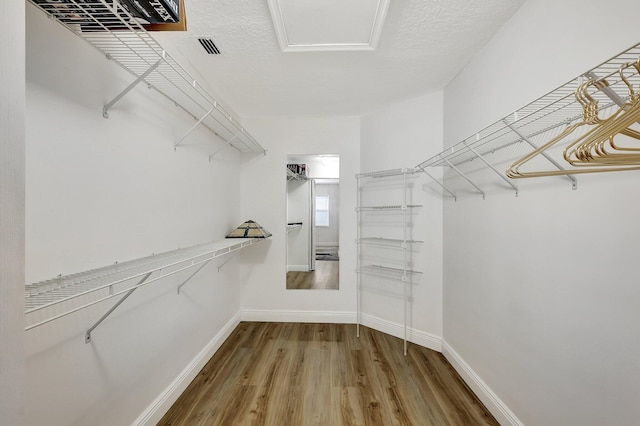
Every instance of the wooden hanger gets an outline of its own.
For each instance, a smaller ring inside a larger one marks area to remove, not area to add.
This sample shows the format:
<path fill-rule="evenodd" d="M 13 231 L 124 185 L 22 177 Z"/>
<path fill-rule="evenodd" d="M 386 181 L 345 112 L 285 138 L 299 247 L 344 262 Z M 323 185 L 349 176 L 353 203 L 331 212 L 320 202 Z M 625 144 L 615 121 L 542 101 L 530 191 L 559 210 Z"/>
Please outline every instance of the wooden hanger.
<path fill-rule="evenodd" d="M 506 175 L 511 178 L 519 178 L 567 174 L 571 171 L 563 170 L 557 170 L 545 172 L 521 172 L 519 168 L 543 152 L 565 139 L 577 129 L 585 125 L 595 125 L 602 121 L 598 116 L 598 101 L 592 96 L 588 94 L 587 89 L 592 86 L 599 90 L 610 85 L 603 79 L 591 79 L 580 84 L 575 93 L 576 100 L 583 106 L 583 120 L 569 125 L 558 135 L 528 154 L 524 156 L 512 164 L 506 172 Z M 571 147 L 578 143 L 595 129 L 595 128 L 580 137 L 569 146 Z"/>
<path fill-rule="evenodd" d="M 629 127 L 636 122 L 640 116 L 640 98 L 634 90 L 632 85 L 624 74 L 624 70 L 632 66 L 640 73 L 640 62 L 622 64 L 620 74 L 622 80 L 627 86 L 629 90 L 629 100 L 623 104 L 617 112 L 605 120 L 601 121 L 596 131 L 592 133 L 578 144 L 573 144 L 564 151 L 564 157 L 572 165 L 578 167 L 598 165 L 602 166 L 617 165 L 640 165 L 640 146 L 632 147 L 618 145 L 615 141 L 616 136 L 621 134 L 640 141 L 640 132 Z"/>
<path fill-rule="evenodd" d="M 636 170 L 640 169 L 640 154 L 636 153 L 613 154 L 607 151 L 607 147 L 617 147 L 613 140 L 620 133 L 640 141 L 640 132 L 629 127 L 640 119 L 640 98 L 622 72 L 632 64 L 640 74 L 640 57 L 638 62 L 623 65 L 620 72 L 623 80 L 630 90 L 630 99 L 610 117 L 604 120 L 599 117 L 598 101 L 587 91 L 591 87 L 597 88 L 596 92 L 610 85 L 605 79 L 592 79 L 580 85 L 575 94 L 577 100 L 583 107 L 583 120 L 567 127 L 557 136 L 511 165 L 506 174 L 511 178 L 537 177 L 613 171 Z M 570 164 L 577 167 L 576 169 L 526 172 L 519 171 L 520 167 L 544 151 L 563 140 L 578 128 L 585 125 L 595 126 L 583 134 L 565 148 L 563 155 Z M 619 148 L 612 148 L 619 151 L 624 150 L 640 151 L 640 148 Z"/>

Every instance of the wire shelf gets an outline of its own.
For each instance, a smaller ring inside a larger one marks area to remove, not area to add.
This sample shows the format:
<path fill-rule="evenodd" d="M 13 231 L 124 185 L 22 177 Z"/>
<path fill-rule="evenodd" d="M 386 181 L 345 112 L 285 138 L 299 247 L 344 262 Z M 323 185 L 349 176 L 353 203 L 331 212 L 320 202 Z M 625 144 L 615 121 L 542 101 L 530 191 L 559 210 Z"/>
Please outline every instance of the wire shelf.
<path fill-rule="evenodd" d="M 465 139 L 417 165 L 416 168 L 425 172 L 430 168 L 444 168 L 442 182 L 435 180 L 448 194 L 455 197 L 454 189 L 475 184 L 486 185 L 490 180 L 496 181 L 496 172 L 503 180 L 500 186 L 517 190 L 514 183 L 509 183 L 505 171 L 512 162 L 531 152 L 558 134 L 567 126 L 583 119 L 583 106 L 576 100 L 575 91 L 581 83 L 592 78 L 605 78 L 609 85 L 609 89 L 597 91 L 591 95 L 598 101 L 599 118 L 605 119 L 618 109 L 619 105 L 629 99 L 629 89 L 619 76 L 619 69 L 624 64 L 637 61 L 640 56 L 640 44 L 639 44 L 588 71 Z M 555 169 L 551 159 L 568 171 L 568 178 L 572 180 L 575 188 L 576 177 L 570 176 L 571 172 L 579 170 L 563 160 L 561 149 L 546 151 L 549 156 L 547 160 L 534 164 L 538 167 Z M 640 87 L 640 76 L 636 73 L 624 74 L 635 88 Z M 567 144 L 582 134 L 578 132 L 567 140 Z M 476 186 L 477 192 L 485 193 Z"/>
<path fill-rule="evenodd" d="M 356 177 L 359 178 L 364 178 L 368 177 L 377 178 L 389 177 L 406 175 L 408 174 L 412 174 L 420 172 L 420 170 L 415 168 L 402 168 L 398 169 L 394 169 L 379 171 L 357 174 Z"/>
<path fill-rule="evenodd" d="M 424 241 L 413 240 L 391 239 L 387 238 L 375 237 L 365 237 L 357 240 L 358 243 L 364 245 L 369 245 L 373 246 L 393 248 L 406 249 L 415 244 L 422 244 Z"/>
<path fill-rule="evenodd" d="M 358 272 L 360 273 L 374 275 L 397 280 L 403 281 L 407 281 L 411 280 L 413 276 L 419 275 L 423 272 L 412 270 L 389 267 L 381 265 L 367 265 L 359 268 Z"/>
<path fill-rule="evenodd" d="M 120 263 L 80 273 L 57 277 L 53 279 L 27 285 L 25 289 L 25 313 L 27 320 L 26 331 L 77 311 L 180 272 L 208 262 L 213 259 L 239 250 L 262 240 L 253 238 L 232 238 L 158 254 L 135 260 Z M 149 275 L 148 280 L 135 282 Z"/>
<path fill-rule="evenodd" d="M 356 208 L 357 211 L 404 211 L 404 210 L 417 208 L 424 207 L 421 205 L 385 205 L 383 206 L 364 206 Z"/>
<path fill-rule="evenodd" d="M 142 24 L 130 15 L 118 0 L 29 0 L 34 4 L 69 30 L 90 44 L 137 79 L 142 81 L 192 117 L 220 138 L 242 152 L 265 152 L 264 148 L 243 128 L 233 114 L 222 105 L 146 31 Z M 106 105 L 103 114 L 108 117 L 108 109 L 113 105 Z M 127 87 L 121 96 L 129 90 Z M 182 139 L 177 142 L 176 146 L 181 143 Z"/>

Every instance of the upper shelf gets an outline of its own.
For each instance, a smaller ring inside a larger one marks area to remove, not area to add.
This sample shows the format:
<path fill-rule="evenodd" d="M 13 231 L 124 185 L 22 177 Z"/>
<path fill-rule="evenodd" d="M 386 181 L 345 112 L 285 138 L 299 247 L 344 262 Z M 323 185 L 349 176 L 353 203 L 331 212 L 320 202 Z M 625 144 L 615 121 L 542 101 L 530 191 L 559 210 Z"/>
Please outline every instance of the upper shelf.
<path fill-rule="evenodd" d="M 136 84 L 142 81 L 194 118 L 198 122 L 174 145 L 178 146 L 182 141 L 197 125 L 202 124 L 221 139 L 242 152 L 265 152 L 264 148 L 243 128 L 233 114 L 222 105 L 147 32 L 143 26 L 137 21 L 116 0 L 29 0 L 75 34 L 103 53 L 106 57 L 126 70 L 137 80 L 103 108 L 103 113 L 106 118 L 109 109 Z"/>
<path fill-rule="evenodd" d="M 575 91 L 581 83 L 593 78 L 605 78 L 610 86 L 591 94 L 598 102 L 599 117 L 605 119 L 613 114 L 629 97 L 629 89 L 619 76 L 620 65 L 637 61 L 640 56 L 640 44 L 627 50 L 497 121 L 464 140 L 420 163 L 416 168 L 427 173 L 452 197 L 465 192 L 474 192 L 485 196 L 485 190 L 497 184 L 518 193 L 518 182 L 507 178 L 505 171 L 513 162 L 554 138 L 568 126 L 583 119 L 583 106 L 576 100 Z M 571 183 L 575 190 L 578 180 L 573 174 L 581 173 L 579 168 L 572 167 L 562 156 L 562 147 L 558 146 L 540 155 L 531 166 L 540 169 L 558 170 L 563 169 L 561 178 Z M 629 71 L 625 75 L 636 89 L 640 86 L 640 75 Z M 428 168 L 442 168 L 443 178 L 429 174 Z M 572 138 L 582 135 L 587 129 L 570 134 Z"/>

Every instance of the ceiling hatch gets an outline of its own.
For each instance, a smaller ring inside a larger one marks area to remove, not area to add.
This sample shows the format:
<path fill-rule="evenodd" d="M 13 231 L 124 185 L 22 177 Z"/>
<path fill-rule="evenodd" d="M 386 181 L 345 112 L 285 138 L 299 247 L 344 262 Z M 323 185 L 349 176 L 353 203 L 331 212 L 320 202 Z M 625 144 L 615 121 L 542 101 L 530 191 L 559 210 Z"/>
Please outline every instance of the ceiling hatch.
<path fill-rule="evenodd" d="M 375 50 L 381 33 L 389 4 L 389 0 L 310 0 L 303 1 L 297 0 L 268 0 L 269 7 L 280 47 L 283 52 L 332 51 Z"/>

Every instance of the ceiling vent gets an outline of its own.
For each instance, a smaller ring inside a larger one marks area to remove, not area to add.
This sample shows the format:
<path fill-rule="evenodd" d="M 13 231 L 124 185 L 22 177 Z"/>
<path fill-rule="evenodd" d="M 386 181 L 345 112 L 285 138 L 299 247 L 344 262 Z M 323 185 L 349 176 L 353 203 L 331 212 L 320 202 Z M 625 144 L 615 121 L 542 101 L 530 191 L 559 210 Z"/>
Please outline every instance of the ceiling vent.
<path fill-rule="evenodd" d="M 219 49 L 215 44 L 211 38 L 205 37 L 199 37 L 198 40 L 201 45 L 205 50 L 208 54 L 217 55 L 221 54 L 221 51 Z"/>

